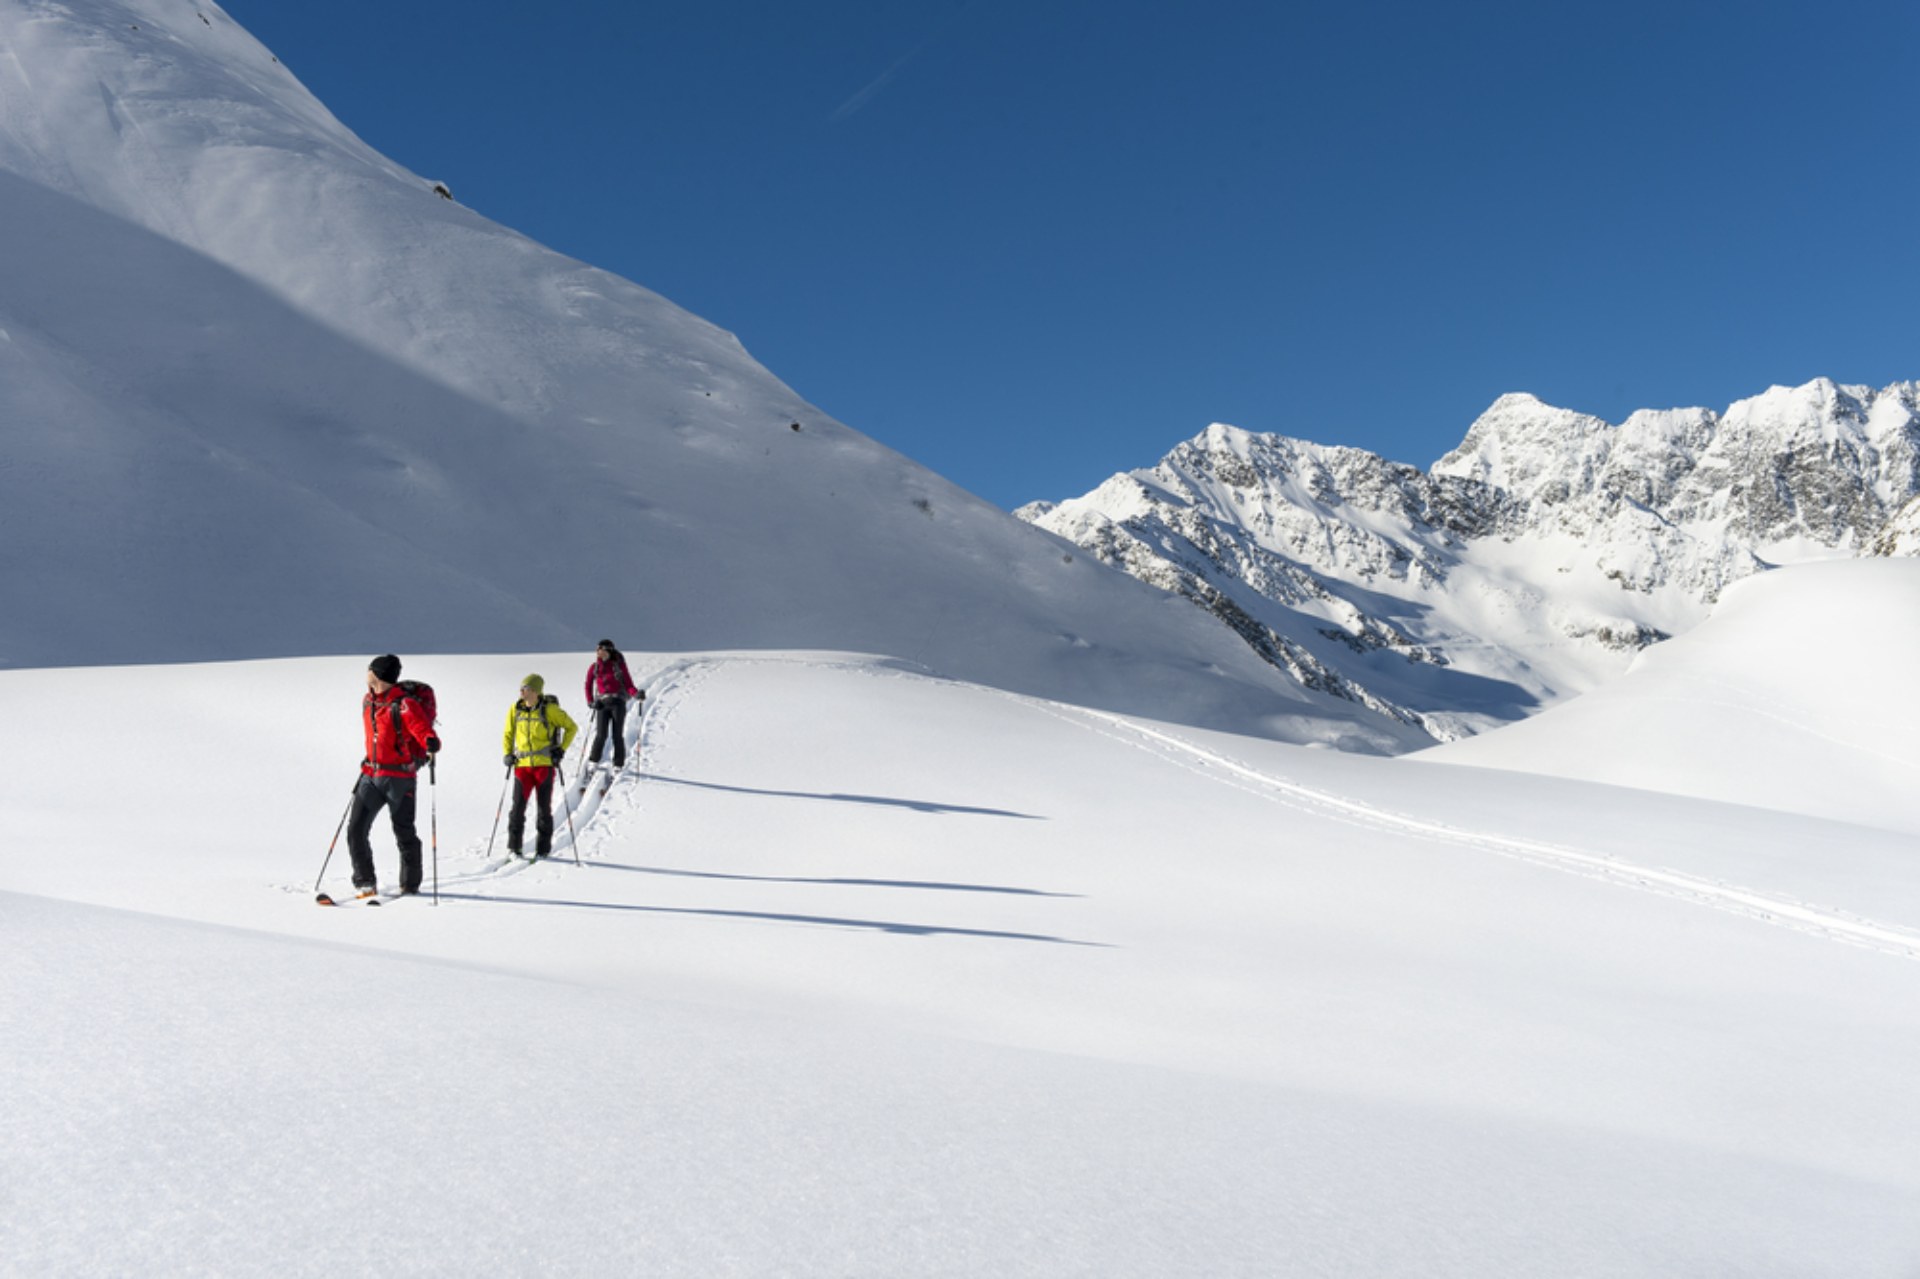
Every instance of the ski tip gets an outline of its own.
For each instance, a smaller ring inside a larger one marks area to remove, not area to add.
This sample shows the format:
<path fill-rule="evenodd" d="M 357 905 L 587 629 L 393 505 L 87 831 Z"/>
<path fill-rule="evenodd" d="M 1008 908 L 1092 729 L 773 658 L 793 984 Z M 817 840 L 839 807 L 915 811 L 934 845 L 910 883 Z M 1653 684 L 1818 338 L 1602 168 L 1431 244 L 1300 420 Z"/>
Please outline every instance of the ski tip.
<path fill-rule="evenodd" d="M 333 906 L 337 904 L 331 896 L 323 892 L 316 895 L 315 900 L 316 904 L 323 906 Z"/>

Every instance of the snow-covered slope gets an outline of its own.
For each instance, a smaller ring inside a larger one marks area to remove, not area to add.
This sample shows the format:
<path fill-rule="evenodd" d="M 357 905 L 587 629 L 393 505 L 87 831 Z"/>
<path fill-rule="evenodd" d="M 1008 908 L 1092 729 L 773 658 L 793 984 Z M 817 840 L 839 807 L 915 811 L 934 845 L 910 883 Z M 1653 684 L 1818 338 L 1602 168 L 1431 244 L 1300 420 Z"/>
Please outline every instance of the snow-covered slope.
<path fill-rule="evenodd" d="M 1297 689 L 1188 611 L 1065 548 L 808 406 L 722 331 L 638 286 L 555 254 L 461 206 L 358 141 L 216 5 L 174 0 L 0 0 L 0 432 L 0 537 L 6 541 L 0 665 L 23 666 L 333 653 L 491 651 L 584 646 L 607 634 L 629 648 L 826 647 L 891 655 L 1006 687 L 1362 749 L 1394 749 L 1407 739 L 1391 722 Z"/>
<path fill-rule="evenodd" d="M 1920 735 L 1911 730 L 1920 690 L 1920 560 L 1905 558 L 1807 564 L 1763 574 L 1733 585 L 1700 627 L 1642 653 L 1625 676 L 1525 722 L 1418 754 L 1421 760 L 1520 770 L 1690 795 L 1873 825 L 1920 835 Z"/>
<path fill-rule="evenodd" d="M 637 730 L 640 770 L 576 813 L 582 864 L 514 866 L 484 855 L 500 792 L 498 721 L 520 675 L 539 669 L 564 693 L 584 653 L 438 658 L 413 669 L 440 689 L 447 749 L 422 814 L 436 832 L 440 900 L 320 911 L 309 900 L 358 754 L 359 660 L 331 658 L 155 668 L 0 672 L 0 697 L 35 733 L 0 736 L 0 1092 L 0 1267 L 25 1273 L 736 1275 L 1827 1274 L 1905 1279 L 1920 1265 L 1920 961 L 1920 847 L 1913 833 L 1524 773 L 1317 752 L 1043 702 L 841 654 L 633 654 L 653 697 Z M 1703 629 L 1760 704 L 1792 707 L 1804 730 L 1767 739 L 1778 772 L 1820 774 L 1834 733 L 1858 749 L 1903 750 L 1904 729 L 1771 664 L 1764 629 Z M 1732 618 L 1768 588 L 1780 609 L 1831 612 L 1838 580 L 1795 569 L 1732 593 Z M 1825 670 L 1911 651 L 1903 634 L 1855 635 L 1838 615 L 1815 662 Z M 106 776 L 46 764 L 87 757 L 106 727 L 122 764 Z M 1916 599 L 1910 566 L 1881 563 L 1867 593 Z M 234 706 L 277 710 L 237 751 Z M 1682 753 L 1669 766 L 1711 780 L 1717 759 Z M 1876 807 L 1891 811 L 1913 784 L 1889 773 Z M 1723 713 L 1692 700 L 1659 727 Z M 375 859 L 390 885 L 395 855 L 382 825 Z"/>
<path fill-rule="evenodd" d="M 1393 741 L 1374 713 L 1286 692 L 1248 647 L 1196 612 L 1004 519 L 801 403 L 710 325 L 478 219 L 359 145 L 212 5 L 0 0 L 0 536 L 0 665 L 0 693 L 18 727 L 0 738 L 0 1270 L 25 1274 L 1382 1275 L 1825 1273 L 1906 1279 L 1920 1266 L 1920 881 L 1907 773 L 1856 767 L 1843 822 L 1806 814 L 1792 785 L 1721 804 L 1718 758 L 1675 751 L 1662 794 L 1517 771 L 1348 756 L 1164 722 L 1242 723 L 1308 740 Z M 1713 665 L 1789 725 L 1762 738 L 1772 776 L 1818 783 L 1834 754 L 1911 761 L 1902 721 L 1861 711 L 1864 689 L 1910 698 L 1912 566 L 1882 561 L 1863 582 L 1794 569 L 1731 593 Z M 558 864 L 510 865 L 486 852 L 500 797 L 499 720 L 522 674 L 539 669 L 565 699 L 598 633 L 620 637 L 651 693 L 628 776 L 578 806 Z M 365 655 L 394 646 L 439 690 L 445 753 L 422 806 L 440 900 L 320 911 L 310 897 L 354 774 Z M 1434 548 L 1487 535 L 1470 476 L 1382 486 L 1328 452 L 1325 471 L 1381 540 L 1327 538 L 1397 582 L 1394 503 L 1421 499 Z M 1647 719 L 1686 742 L 1725 713 L 1695 696 Z M 235 652 L 283 654 L 270 661 L 108 667 Z M 1784 673 L 1768 616 L 1804 621 Z"/>
<path fill-rule="evenodd" d="M 1641 648 L 1696 624 L 1725 587 L 1773 564 L 1900 551 L 1897 510 L 1920 492 L 1920 382 L 1877 391 L 1819 381 L 1795 389 L 1777 388 L 1718 414 L 1702 409 L 1636 413 L 1619 427 L 1520 395 L 1504 396 L 1473 424 L 1462 445 L 1425 472 L 1364 452 L 1214 426 L 1150 469 L 1117 476 L 1082 499 L 1027 508 L 1021 514 L 1136 575 L 1202 605 L 1270 662 L 1301 680 L 1418 725 L 1442 741 L 1515 720 L 1617 675 Z"/>

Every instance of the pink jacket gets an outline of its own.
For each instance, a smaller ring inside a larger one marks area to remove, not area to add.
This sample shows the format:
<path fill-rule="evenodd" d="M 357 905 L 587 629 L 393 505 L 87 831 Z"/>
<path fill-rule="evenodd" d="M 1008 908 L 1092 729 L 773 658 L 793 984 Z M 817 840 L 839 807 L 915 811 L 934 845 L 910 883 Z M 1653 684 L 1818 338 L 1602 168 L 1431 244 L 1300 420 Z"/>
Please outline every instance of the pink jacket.
<path fill-rule="evenodd" d="M 616 696 L 635 697 L 640 695 L 640 691 L 633 682 L 623 656 L 617 654 L 605 663 L 596 658 L 589 666 L 585 682 L 585 700 L 590 705 L 602 697 Z"/>

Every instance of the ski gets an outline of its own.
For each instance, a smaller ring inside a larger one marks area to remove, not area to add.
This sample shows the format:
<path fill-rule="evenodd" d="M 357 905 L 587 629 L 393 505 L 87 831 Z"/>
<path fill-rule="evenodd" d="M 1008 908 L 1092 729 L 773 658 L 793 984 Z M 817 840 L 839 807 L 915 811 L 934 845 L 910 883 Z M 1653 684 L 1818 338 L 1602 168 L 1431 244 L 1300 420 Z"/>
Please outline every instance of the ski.
<path fill-rule="evenodd" d="M 315 904 L 325 907 L 341 907 L 359 905 L 378 907 L 400 897 L 424 895 L 418 892 L 397 894 L 390 897 L 375 895 L 364 897 L 356 896 L 338 900 L 325 892 L 316 893 Z"/>
<path fill-rule="evenodd" d="M 581 782 L 581 794 L 583 799 L 590 786 L 593 776 L 597 776 L 599 781 L 597 792 L 598 798 L 605 799 L 613 784 L 627 773 L 627 764 L 616 766 L 603 764 L 592 765 L 593 773 Z"/>

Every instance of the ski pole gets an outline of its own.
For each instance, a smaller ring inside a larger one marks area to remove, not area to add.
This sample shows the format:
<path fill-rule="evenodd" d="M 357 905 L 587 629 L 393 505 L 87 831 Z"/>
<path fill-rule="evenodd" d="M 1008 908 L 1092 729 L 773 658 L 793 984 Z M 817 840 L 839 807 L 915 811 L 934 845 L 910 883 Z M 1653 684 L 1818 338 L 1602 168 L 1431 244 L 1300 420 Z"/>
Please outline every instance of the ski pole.
<path fill-rule="evenodd" d="M 594 750 L 590 745 L 583 763 L 581 777 L 581 796 L 584 800 L 593 767 L 600 765 L 605 754 L 606 718 L 607 712 L 599 700 L 594 703 L 594 731 L 590 741 L 600 744 L 600 750 Z"/>
<path fill-rule="evenodd" d="M 513 766 L 508 764 L 506 770 L 506 779 L 503 783 L 503 788 L 496 809 L 496 818 L 489 839 L 486 855 L 490 859 L 491 852 L 498 829 L 500 818 L 504 808 L 504 803 L 507 787 L 513 777 Z"/>
<path fill-rule="evenodd" d="M 634 736 L 629 748 L 632 759 L 633 770 L 637 780 L 642 774 L 642 752 L 646 719 L 648 712 L 644 692 L 639 697 L 638 712 L 635 717 Z"/>
<path fill-rule="evenodd" d="M 314 891 L 318 893 L 326 871 L 336 847 L 341 832 L 344 828 L 348 816 L 351 812 L 359 783 L 357 778 L 354 789 L 350 794 L 349 802 L 343 813 L 315 882 Z"/>
<path fill-rule="evenodd" d="M 435 758 L 430 755 L 428 759 L 430 786 L 433 886 L 433 903 L 437 908 L 438 902 L 437 832 L 437 782 Z"/>
<path fill-rule="evenodd" d="M 561 769 L 560 758 L 556 754 L 554 762 L 556 788 L 560 794 L 562 804 L 565 809 L 569 828 L 570 842 L 576 866 L 581 865 L 577 842 L 577 831 L 574 824 L 572 806 L 566 803 L 564 777 Z"/>

